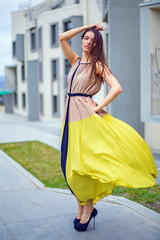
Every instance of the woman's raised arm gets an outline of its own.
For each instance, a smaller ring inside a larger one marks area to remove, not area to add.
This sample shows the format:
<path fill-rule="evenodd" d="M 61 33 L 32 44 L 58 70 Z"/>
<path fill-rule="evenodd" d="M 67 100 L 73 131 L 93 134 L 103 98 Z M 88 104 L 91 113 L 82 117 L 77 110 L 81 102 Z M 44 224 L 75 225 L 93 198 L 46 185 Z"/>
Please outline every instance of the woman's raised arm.
<path fill-rule="evenodd" d="M 60 34 L 59 35 L 59 40 L 64 53 L 66 57 L 69 61 L 71 64 L 72 65 L 76 59 L 78 57 L 79 57 L 73 50 L 70 46 L 68 42 L 69 38 L 70 39 L 81 32 L 87 29 L 87 28 L 91 28 L 95 27 L 95 29 L 99 30 L 103 30 L 103 27 L 101 26 L 97 23 L 95 24 L 87 25 L 80 27 L 69 30 Z"/>

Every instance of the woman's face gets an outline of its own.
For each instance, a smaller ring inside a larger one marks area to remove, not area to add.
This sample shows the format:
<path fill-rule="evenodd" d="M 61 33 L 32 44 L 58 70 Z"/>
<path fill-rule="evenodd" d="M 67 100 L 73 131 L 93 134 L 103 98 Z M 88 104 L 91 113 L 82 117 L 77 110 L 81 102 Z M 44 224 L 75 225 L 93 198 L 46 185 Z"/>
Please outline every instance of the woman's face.
<path fill-rule="evenodd" d="M 91 49 L 93 43 L 94 37 L 94 33 L 91 31 L 87 31 L 89 32 L 86 32 L 82 40 L 82 50 L 89 53 Z M 95 42 L 93 46 L 97 45 L 96 44 Z"/>

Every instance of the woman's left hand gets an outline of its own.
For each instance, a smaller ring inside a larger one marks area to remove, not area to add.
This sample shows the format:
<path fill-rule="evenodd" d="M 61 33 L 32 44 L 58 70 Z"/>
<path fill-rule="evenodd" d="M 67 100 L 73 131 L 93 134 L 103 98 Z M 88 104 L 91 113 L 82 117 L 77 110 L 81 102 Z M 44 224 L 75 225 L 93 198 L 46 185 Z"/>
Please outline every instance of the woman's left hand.
<path fill-rule="evenodd" d="M 85 103 L 86 101 L 95 113 L 96 112 L 99 110 L 97 108 L 98 104 L 93 101 L 90 97 L 86 97 L 85 99 Z"/>

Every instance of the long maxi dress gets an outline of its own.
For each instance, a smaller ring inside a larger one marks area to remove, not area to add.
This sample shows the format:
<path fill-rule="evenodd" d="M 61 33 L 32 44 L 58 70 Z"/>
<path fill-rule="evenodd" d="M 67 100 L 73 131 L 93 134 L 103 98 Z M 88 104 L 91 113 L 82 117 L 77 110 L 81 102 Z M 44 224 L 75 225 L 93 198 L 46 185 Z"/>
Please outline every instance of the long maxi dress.
<path fill-rule="evenodd" d="M 112 116 L 105 111 L 101 110 L 95 113 L 84 99 L 88 96 L 91 97 L 99 91 L 102 83 L 101 79 L 94 74 L 90 78 L 91 70 L 91 64 L 87 63 L 80 63 L 80 58 L 77 58 L 70 71 L 68 77 L 68 87 L 69 95 L 67 96 L 61 135 L 61 165 L 64 176 L 72 192 L 80 201 L 82 205 L 87 204 L 88 199 L 92 199 L 94 204 L 101 199 L 110 194 L 115 186 L 124 186 L 134 188 L 144 188 L 154 186 L 156 183 L 154 179 L 157 175 L 157 170 L 150 148 L 140 135 L 130 126 L 124 122 Z"/>

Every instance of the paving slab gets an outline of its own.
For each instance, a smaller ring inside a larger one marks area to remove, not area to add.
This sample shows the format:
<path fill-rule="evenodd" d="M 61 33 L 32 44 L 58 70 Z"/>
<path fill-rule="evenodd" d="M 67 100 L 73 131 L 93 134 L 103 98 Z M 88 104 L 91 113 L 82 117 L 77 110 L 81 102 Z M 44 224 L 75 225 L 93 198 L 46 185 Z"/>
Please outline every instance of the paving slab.
<path fill-rule="evenodd" d="M 95 205 L 99 212 L 96 218 L 96 229 L 93 229 L 92 222 L 90 224 L 87 232 L 81 233 L 74 230 L 73 225 L 73 220 L 76 214 L 76 202 L 73 195 L 62 190 L 58 191 L 55 189 L 46 188 L 42 189 L 33 189 L 1 192 L 0 197 L 0 219 L 1 239 L 7 240 L 8 239 L 31 239 L 41 239 L 45 240 L 56 239 L 54 240 L 63 239 L 91 239 L 117 240 L 121 239 L 126 240 L 144 239 L 159 240 L 160 228 L 160 224 L 156 221 L 152 220 L 146 216 L 131 209 L 124 205 L 117 203 L 112 203 L 109 199 L 105 201 L 100 201 Z"/>

